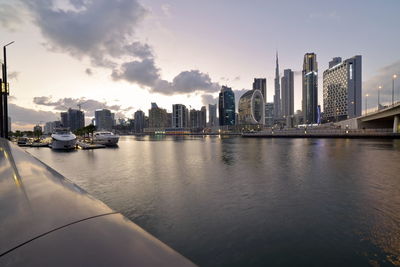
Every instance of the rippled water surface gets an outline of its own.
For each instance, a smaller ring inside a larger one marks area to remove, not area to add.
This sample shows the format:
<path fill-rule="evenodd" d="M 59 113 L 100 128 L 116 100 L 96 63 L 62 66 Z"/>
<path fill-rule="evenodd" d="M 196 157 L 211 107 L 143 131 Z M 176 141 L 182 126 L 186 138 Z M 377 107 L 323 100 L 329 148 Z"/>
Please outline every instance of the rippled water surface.
<path fill-rule="evenodd" d="M 95 150 L 82 150 L 66 153 L 55 152 L 46 148 L 27 148 L 26 150 L 61 173 L 96 197 L 123 214 L 161 240 L 201 266 L 400 266 L 400 140 L 291 139 L 258 139 L 207 137 L 121 137 L 119 147 Z"/>

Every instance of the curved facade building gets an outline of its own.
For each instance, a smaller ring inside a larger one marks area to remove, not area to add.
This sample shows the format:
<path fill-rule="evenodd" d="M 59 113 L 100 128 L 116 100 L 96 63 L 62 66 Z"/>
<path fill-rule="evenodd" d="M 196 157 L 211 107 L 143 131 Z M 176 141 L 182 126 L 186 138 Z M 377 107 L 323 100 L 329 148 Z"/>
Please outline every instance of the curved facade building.
<path fill-rule="evenodd" d="M 264 124 L 265 120 L 265 114 L 264 101 L 262 93 L 260 90 L 249 90 L 240 98 L 239 103 L 239 124 Z"/>

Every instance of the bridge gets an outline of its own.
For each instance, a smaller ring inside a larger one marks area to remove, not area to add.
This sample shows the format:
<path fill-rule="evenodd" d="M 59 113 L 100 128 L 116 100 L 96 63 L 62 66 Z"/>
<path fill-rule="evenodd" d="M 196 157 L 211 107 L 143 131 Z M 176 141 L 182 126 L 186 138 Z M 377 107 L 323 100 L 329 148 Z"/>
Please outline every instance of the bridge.
<path fill-rule="evenodd" d="M 391 105 L 372 112 L 367 113 L 362 116 L 355 118 L 341 121 L 334 124 L 339 125 L 343 128 L 356 129 L 393 129 L 393 133 L 400 133 L 400 101 Z"/>

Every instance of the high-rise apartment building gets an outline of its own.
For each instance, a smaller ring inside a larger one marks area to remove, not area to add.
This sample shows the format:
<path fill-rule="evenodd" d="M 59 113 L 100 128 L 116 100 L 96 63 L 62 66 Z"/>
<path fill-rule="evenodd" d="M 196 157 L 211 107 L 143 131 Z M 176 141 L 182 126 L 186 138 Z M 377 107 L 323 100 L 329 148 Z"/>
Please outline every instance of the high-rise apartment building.
<path fill-rule="evenodd" d="M 292 119 L 293 121 L 294 111 L 294 74 L 292 70 L 290 69 L 284 69 L 284 74 L 281 80 L 282 102 L 282 116 L 285 118 L 287 127 L 291 127 L 293 126 Z"/>
<path fill-rule="evenodd" d="M 267 83 L 266 78 L 254 78 L 253 86 L 253 90 L 260 90 L 263 96 L 264 102 L 265 103 L 266 103 L 267 93 Z"/>
<path fill-rule="evenodd" d="M 141 133 L 145 127 L 146 117 L 144 112 L 140 110 L 139 110 L 134 113 L 134 131 L 137 133 Z"/>
<path fill-rule="evenodd" d="M 200 109 L 202 110 L 196 110 L 194 109 L 190 110 L 190 127 L 193 129 L 204 129 L 206 126 L 206 107 L 204 106 Z"/>
<path fill-rule="evenodd" d="M 149 127 L 152 128 L 161 128 L 170 127 L 170 126 L 168 118 L 168 114 L 166 110 L 158 107 L 156 103 L 151 103 L 151 109 L 149 109 Z"/>
<path fill-rule="evenodd" d="M 231 88 L 224 86 L 223 85 L 219 94 L 219 103 L 218 107 L 219 111 L 219 124 L 220 126 L 231 125 L 235 125 L 235 97 L 234 93 Z"/>
<path fill-rule="evenodd" d="M 358 55 L 343 61 L 338 56 L 329 63 L 329 69 L 325 70 L 323 74 L 323 91 L 324 121 L 338 121 L 350 118 L 361 116 L 362 104 L 362 57 Z"/>
<path fill-rule="evenodd" d="M 272 127 L 274 124 L 274 103 L 266 103 L 265 106 L 265 125 L 268 127 Z"/>
<path fill-rule="evenodd" d="M 68 127 L 72 131 L 85 127 L 85 117 L 83 111 L 69 108 L 67 112 L 61 112 L 61 121 L 62 127 Z"/>
<path fill-rule="evenodd" d="M 274 101 L 274 115 L 276 120 L 280 119 L 281 117 L 281 101 L 280 84 L 279 71 L 278 52 L 276 55 L 276 62 L 275 77 L 274 82 L 275 82 Z"/>
<path fill-rule="evenodd" d="M 111 131 L 114 124 L 114 119 L 110 110 L 106 109 L 100 109 L 95 111 L 95 125 L 97 130 L 104 130 Z"/>
<path fill-rule="evenodd" d="M 175 104 L 173 105 L 172 120 L 172 128 L 185 128 L 189 127 L 189 112 L 185 105 L 181 104 Z"/>
<path fill-rule="evenodd" d="M 61 127 L 61 121 L 53 121 L 51 122 L 46 122 L 45 126 L 44 127 L 44 134 L 50 134 L 54 132 L 55 128 L 57 128 Z"/>
<path fill-rule="evenodd" d="M 215 104 L 209 104 L 209 126 L 211 127 L 216 126 L 218 125 L 217 116 L 217 105 Z"/>
<path fill-rule="evenodd" d="M 302 107 L 304 122 L 306 124 L 312 124 L 318 122 L 318 69 L 316 55 L 315 53 L 306 53 L 304 57 L 303 67 L 302 74 L 302 93 L 303 97 L 302 102 Z"/>

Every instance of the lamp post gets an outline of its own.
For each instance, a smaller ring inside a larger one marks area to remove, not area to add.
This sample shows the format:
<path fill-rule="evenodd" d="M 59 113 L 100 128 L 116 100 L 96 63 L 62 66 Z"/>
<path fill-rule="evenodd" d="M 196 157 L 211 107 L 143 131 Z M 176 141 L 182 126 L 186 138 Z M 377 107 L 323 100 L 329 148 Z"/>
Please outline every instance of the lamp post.
<path fill-rule="evenodd" d="M 397 77 L 397 76 L 395 73 L 392 77 L 392 105 L 394 105 L 394 88 L 395 80 Z"/>
<path fill-rule="evenodd" d="M 2 136 L 7 139 L 8 139 L 8 105 L 7 100 L 9 92 L 8 91 L 7 71 L 7 64 L 6 51 L 6 47 L 14 43 L 14 41 L 11 42 L 3 46 L 3 58 L 4 62 L 3 67 L 3 74 L 4 89 L 4 93 L 2 89 L 2 95 L 3 113 L 2 128 L 3 134 Z"/>
<path fill-rule="evenodd" d="M 380 91 L 382 88 L 382 86 L 379 86 L 378 89 L 378 112 L 380 109 Z"/>
<path fill-rule="evenodd" d="M 367 103 L 369 94 L 366 94 L 365 97 L 365 116 L 367 114 L 368 102 Z"/>

